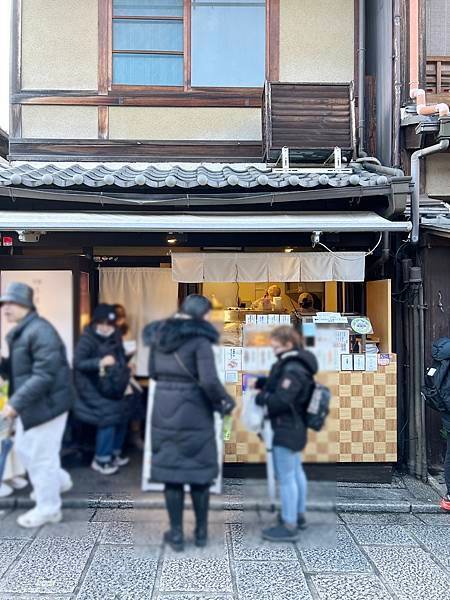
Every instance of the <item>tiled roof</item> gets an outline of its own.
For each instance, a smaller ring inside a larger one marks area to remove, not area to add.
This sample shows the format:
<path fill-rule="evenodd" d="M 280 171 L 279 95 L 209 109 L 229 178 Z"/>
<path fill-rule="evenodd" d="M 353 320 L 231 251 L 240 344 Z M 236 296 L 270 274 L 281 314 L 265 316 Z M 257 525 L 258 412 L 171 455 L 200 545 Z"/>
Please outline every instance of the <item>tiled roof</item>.
<path fill-rule="evenodd" d="M 278 189 L 287 188 L 343 187 L 348 186 L 385 186 L 389 184 L 389 178 L 383 175 L 363 170 L 355 164 L 351 173 L 321 173 L 313 172 L 291 173 L 275 172 L 262 165 L 202 165 L 191 168 L 167 165 L 167 168 L 153 165 L 144 165 L 136 163 L 115 168 L 101 164 L 91 168 L 87 168 L 77 164 L 66 166 L 47 164 L 38 167 L 28 164 L 6 167 L 0 166 L 0 186 L 79 188 L 109 188 L 113 187 L 124 188 L 219 188 L 231 187 L 247 188 L 262 187 Z"/>

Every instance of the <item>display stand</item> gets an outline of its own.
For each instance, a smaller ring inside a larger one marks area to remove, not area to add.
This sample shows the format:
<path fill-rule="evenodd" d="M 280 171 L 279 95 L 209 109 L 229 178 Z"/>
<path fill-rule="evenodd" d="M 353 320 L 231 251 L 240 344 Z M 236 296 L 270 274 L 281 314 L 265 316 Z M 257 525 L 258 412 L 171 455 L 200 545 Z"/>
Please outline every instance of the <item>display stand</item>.
<path fill-rule="evenodd" d="M 153 409 L 154 395 L 157 383 L 150 379 L 148 390 L 148 397 L 146 421 L 145 434 L 145 440 L 144 455 L 142 477 L 142 482 L 141 486 L 143 491 L 154 491 L 161 492 L 164 488 L 164 484 L 153 482 L 151 480 L 151 417 Z M 214 414 L 215 422 L 216 443 L 218 452 L 218 461 L 219 473 L 210 489 L 211 493 L 218 494 L 222 494 L 223 466 L 224 459 L 223 438 L 223 418 L 215 412 Z M 188 491 L 189 487 L 187 484 L 186 488 Z"/>

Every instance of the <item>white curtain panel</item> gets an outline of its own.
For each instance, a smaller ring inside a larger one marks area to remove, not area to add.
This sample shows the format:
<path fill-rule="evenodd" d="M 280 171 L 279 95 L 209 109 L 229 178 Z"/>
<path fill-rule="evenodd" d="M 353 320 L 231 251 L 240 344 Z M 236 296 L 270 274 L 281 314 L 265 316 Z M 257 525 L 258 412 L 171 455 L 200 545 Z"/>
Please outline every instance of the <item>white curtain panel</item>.
<path fill-rule="evenodd" d="M 100 302 L 115 304 L 122 304 L 125 308 L 130 329 L 127 339 L 137 340 L 137 352 L 134 359 L 138 376 L 148 376 L 148 348 L 143 344 L 142 333 L 144 326 L 152 321 L 168 317 L 177 311 L 178 303 L 178 284 L 172 280 L 172 270 L 168 268 L 131 268 L 100 268 Z"/>
<path fill-rule="evenodd" d="M 231 281 L 233 282 L 237 280 L 237 269 L 236 254 L 232 253 L 210 253 L 206 254 L 202 254 L 203 266 L 203 281 L 214 282 L 226 282 Z"/>
<path fill-rule="evenodd" d="M 300 278 L 301 274 L 301 261 L 299 253 L 268 253 L 267 255 L 268 271 L 268 281 L 285 282 L 298 282 L 302 280 Z"/>
<path fill-rule="evenodd" d="M 183 283 L 196 283 L 204 281 L 204 258 L 202 253 L 172 253 L 172 275 L 173 281 Z"/>
<path fill-rule="evenodd" d="M 365 254 L 361 252 L 342 252 L 338 253 L 324 252 L 284 253 L 259 253 L 212 253 L 172 254 L 172 269 L 174 281 L 187 283 L 202 282 L 267 282 L 271 281 L 290 282 L 345 281 L 349 282 L 364 281 L 365 273 Z"/>
<path fill-rule="evenodd" d="M 236 261 L 237 267 L 237 281 L 242 282 L 265 282 L 269 281 L 267 255 L 264 253 L 257 253 L 253 254 L 239 254 Z"/>
<path fill-rule="evenodd" d="M 333 280 L 339 281 L 354 282 L 364 281 L 365 275 L 365 254 L 362 252 L 346 252 L 344 253 L 337 253 L 334 255 L 333 270 Z"/>

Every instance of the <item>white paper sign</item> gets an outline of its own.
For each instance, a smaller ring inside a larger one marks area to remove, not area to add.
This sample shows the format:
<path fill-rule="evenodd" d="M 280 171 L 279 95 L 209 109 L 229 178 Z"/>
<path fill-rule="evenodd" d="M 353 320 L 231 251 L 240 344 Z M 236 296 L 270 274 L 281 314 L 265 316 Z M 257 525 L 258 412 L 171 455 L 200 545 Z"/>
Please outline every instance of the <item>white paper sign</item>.
<path fill-rule="evenodd" d="M 238 370 L 236 371 L 242 370 L 242 347 L 224 347 L 224 365 L 225 371 Z"/>
<path fill-rule="evenodd" d="M 371 372 L 376 372 L 378 369 L 378 358 L 377 354 L 366 353 L 365 357 L 365 361 L 366 371 Z"/>

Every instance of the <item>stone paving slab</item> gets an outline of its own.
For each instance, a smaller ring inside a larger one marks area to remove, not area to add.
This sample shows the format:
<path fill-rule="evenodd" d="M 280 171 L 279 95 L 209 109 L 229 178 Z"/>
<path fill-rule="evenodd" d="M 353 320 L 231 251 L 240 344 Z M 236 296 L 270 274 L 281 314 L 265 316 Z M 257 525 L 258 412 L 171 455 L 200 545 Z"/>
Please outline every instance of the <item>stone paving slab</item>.
<path fill-rule="evenodd" d="M 367 546 L 365 551 L 378 570 L 385 582 L 394 590 L 398 600 L 450 600 L 450 579 L 434 560 L 431 555 L 420 548 L 402 547 L 385 547 Z"/>
<path fill-rule="evenodd" d="M 81 539 L 64 540 L 48 538 L 35 540 L 26 550 L 15 564 L 2 578 L 0 582 L 0 592 L 27 593 L 72 593 L 75 589 L 92 551 L 94 544 L 91 540 Z"/>
<path fill-rule="evenodd" d="M 338 574 L 334 575 L 327 574 L 323 575 L 316 575 L 312 577 L 312 582 L 320 600 L 392 600 L 392 596 L 378 578 L 372 575 L 358 575 Z"/>
<path fill-rule="evenodd" d="M 328 547 L 304 547 L 299 544 L 299 550 L 305 565 L 306 572 L 315 573 L 323 571 L 328 572 L 358 572 L 363 573 L 371 570 L 369 563 L 343 525 L 336 526 L 336 542 L 334 546 Z"/>
<path fill-rule="evenodd" d="M 362 525 L 356 525 L 352 524 L 348 525 L 348 529 L 354 536 L 358 544 L 365 545 L 389 545 L 387 546 L 402 545 L 413 546 L 419 544 L 414 538 L 409 535 L 405 528 L 400 525 L 370 525 L 366 524 Z"/>
<path fill-rule="evenodd" d="M 364 524 L 371 525 L 415 525 L 421 523 L 419 516 L 413 515 L 409 513 L 367 513 L 341 513 L 340 516 L 343 521 L 348 524 L 353 524 L 360 525 Z"/>
<path fill-rule="evenodd" d="M 153 553 L 147 548 L 148 555 L 143 555 L 131 547 L 101 547 L 97 551 L 82 585 L 76 596 L 76 600 L 126 600 L 143 600 L 150 597 L 155 585 L 158 561 L 159 549 L 155 548 Z"/>
<path fill-rule="evenodd" d="M 304 574 L 299 563 L 291 562 L 238 561 L 236 565 L 236 577 L 238 596 L 240 600 L 305 600 L 312 599 Z"/>

